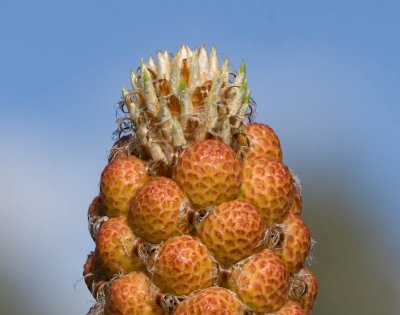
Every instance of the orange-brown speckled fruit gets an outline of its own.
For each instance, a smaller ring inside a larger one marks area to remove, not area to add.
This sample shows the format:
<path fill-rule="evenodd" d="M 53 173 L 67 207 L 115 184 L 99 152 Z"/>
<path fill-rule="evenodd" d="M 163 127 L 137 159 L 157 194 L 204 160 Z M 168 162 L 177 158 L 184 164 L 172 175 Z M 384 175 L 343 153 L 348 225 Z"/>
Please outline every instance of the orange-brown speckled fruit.
<path fill-rule="evenodd" d="M 295 187 L 295 190 L 293 202 L 290 208 L 289 213 L 291 213 L 297 215 L 301 215 L 302 209 L 302 198 L 301 193 L 299 188 Z"/>
<path fill-rule="evenodd" d="M 157 305 L 156 300 L 157 289 L 152 284 L 149 278 L 143 272 L 132 272 L 113 280 L 106 295 L 106 311 L 107 315 L 159 315 L 163 314 L 162 309 Z"/>
<path fill-rule="evenodd" d="M 318 283 L 316 277 L 311 270 L 307 268 L 302 268 L 298 273 L 293 276 L 291 287 L 290 298 L 298 301 L 301 305 L 304 311 L 308 314 L 312 310 L 314 302 L 316 298 L 318 290 Z"/>
<path fill-rule="evenodd" d="M 266 225 L 258 210 L 250 203 L 244 200 L 236 200 L 223 203 L 211 211 L 198 228 L 198 236 L 211 252 L 218 261 L 224 264 L 233 264 L 251 255 L 264 236 Z"/>
<path fill-rule="evenodd" d="M 280 161 L 282 160 L 282 153 L 279 139 L 272 128 L 268 126 L 261 123 L 255 122 L 246 125 L 243 130 L 249 141 L 249 149 L 244 154 L 244 158 L 248 159 L 260 157 L 266 157 Z"/>
<path fill-rule="evenodd" d="M 214 282 L 216 274 L 216 265 L 209 253 L 205 245 L 195 238 L 189 235 L 185 235 L 171 238 L 161 245 L 154 258 L 154 264 L 152 268 L 153 279 L 154 283 L 167 293 L 178 295 L 186 295 L 194 291 L 212 286 Z"/>
<path fill-rule="evenodd" d="M 130 203 L 130 208 L 128 216 L 128 221 L 134 233 L 138 236 L 149 242 L 156 243 L 166 240 L 171 237 L 181 235 L 187 233 L 188 229 L 187 202 L 183 192 L 177 184 L 172 180 L 165 177 L 156 177 L 145 184 L 137 193 Z"/>
<path fill-rule="evenodd" d="M 244 308 L 237 298 L 233 296 L 232 292 L 226 289 L 218 287 L 212 287 L 191 294 L 182 302 L 178 306 L 173 314 L 174 315 L 241 315 L 245 314 Z"/>
<path fill-rule="evenodd" d="M 110 217 L 114 217 L 127 214 L 129 207 L 129 202 L 136 192 L 143 184 L 147 179 L 147 168 L 145 162 L 134 156 L 116 158 L 106 166 L 101 175 L 100 188 L 100 192 L 101 200 L 105 208 L 105 214 Z"/>
<path fill-rule="evenodd" d="M 99 226 L 105 221 L 107 220 L 107 217 L 104 217 L 104 207 L 101 202 L 100 196 L 96 196 L 91 203 L 88 209 L 87 217 L 88 219 L 88 228 L 93 240 L 96 241 Z"/>
<path fill-rule="evenodd" d="M 101 270 L 96 252 L 92 252 L 88 257 L 83 267 L 83 277 L 86 284 L 89 290 L 96 299 L 96 297 L 97 290 L 99 283 L 105 279 L 105 278 Z"/>
<path fill-rule="evenodd" d="M 139 240 L 132 232 L 127 223 L 126 217 L 122 217 L 112 218 L 101 225 L 96 242 L 96 248 L 98 256 L 105 274 L 109 277 L 121 272 L 125 273 L 139 269 L 142 264 L 135 252 L 135 247 Z"/>
<path fill-rule="evenodd" d="M 307 315 L 306 313 L 297 302 L 290 300 L 288 300 L 284 306 L 277 312 L 277 315 Z"/>
<path fill-rule="evenodd" d="M 229 200 L 235 199 L 239 191 L 241 182 L 241 163 L 234 150 L 229 146 L 217 140 L 211 139 L 196 142 L 190 146 L 182 153 L 173 171 L 173 177 L 183 190 L 191 202 L 197 207 L 206 207 L 216 205 Z"/>
<path fill-rule="evenodd" d="M 288 167 L 277 161 L 262 157 L 244 161 L 243 170 L 243 178 L 241 190 L 241 196 L 248 200 L 260 210 L 262 215 L 269 225 L 273 223 L 280 223 L 286 215 L 293 201 L 294 190 L 295 190 L 292 177 Z"/>
<path fill-rule="evenodd" d="M 104 214 L 104 208 L 102 204 L 99 196 L 96 196 L 92 201 L 90 205 L 89 206 L 87 216 L 89 221 L 91 217 L 96 216 L 103 216 Z"/>
<path fill-rule="evenodd" d="M 270 312 L 277 311 L 285 304 L 289 290 L 289 279 L 290 275 L 283 263 L 271 250 L 265 249 L 251 257 L 242 264 L 236 265 L 228 279 L 228 288 L 235 292 L 246 306 L 253 311 L 258 312 Z"/>
<path fill-rule="evenodd" d="M 309 252 L 311 245 L 311 237 L 308 229 L 304 223 L 300 216 L 296 215 L 290 213 L 283 223 L 283 241 L 274 251 L 282 260 L 286 267 L 290 273 L 296 273 L 302 268 L 305 261 Z"/>

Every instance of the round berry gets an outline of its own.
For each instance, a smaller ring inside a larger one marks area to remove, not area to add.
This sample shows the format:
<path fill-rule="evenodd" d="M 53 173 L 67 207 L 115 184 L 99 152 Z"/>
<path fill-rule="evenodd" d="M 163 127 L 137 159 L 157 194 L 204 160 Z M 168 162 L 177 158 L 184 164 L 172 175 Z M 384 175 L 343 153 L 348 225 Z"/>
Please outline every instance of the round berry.
<path fill-rule="evenodd" d="M 101 225 L 96 242 L 96 248 L 100 262 L 104 271 L 109 278 L 116 274 L 121 272 L 125 273 L 136 270 L 141 267 L 142 264 L 139 258 L 135 252 L 135 248 L 139 240 L 131 231 L 128 225 L 125 217 L 119 217 L 115 218 L 112 218 Z"/>
<path fill-rule="evenodd" d="M 241 163 L 234 150 L 229 146 L 220 141 L 212 139 L 208 139 L 193 144 L 184 151 L 178 160 L 173 172 L 173 177 L 183 190 L 191 202 L 197 207 L 202 208 L 219 204 L 229 200 L 235 199 L 239 191 L 241 182 Z"/>
<path fill-rule="evenodd" d="M 282 153 L 279 139 L 273 129 L 270 127 L 261 123 L 255 122 L 246 125 L 243 129 L 244 133 L 247 137 L 249 141 L 249 147 L 247 152 L 245 152 L 244 157 L 246 159 L 261 157 L 266 157 L 280 161 L 282 160 Z"/>
<path fill-rule="evenodd" d="M 210 314 L 219 315 L 244 315 L 245 313 L 244 307 L 232 293 L 232 292 L 226 289 L 218 287 L 212 287 L 191 294 L 182 302 L 178 306 L 173 314 L 176 315 L 212 315 Z"/>
<path fill-rule="evenodd" d="M 137 193 L 130 203 L 130 208 L 128 216 L 128 221 L 134 233 L 138 236 L 149 242 L 156 243 L 166 240 L 171 237 L 181 235 L 187 233 L 188 229 L 187 202 L 183 192 L 180 188 L 173 180 L 163 177 L 157 177 L 146 183 Z"/>
<path fill-rule="evenodd" d="M 285 304 L 289 290 L 289 279 L 290 275 L 281 260 L 269 249 L 265 249 L 251 257 L 242 264 L 236 265 L 228 279 L 228 288 L 235 292 L 246 306 L 254 312 L 270 312 L 277 311 Z"/>
<path fill-rule="evenodd" d="M 303 268 L 296 274 L 292 277 L 291 282 L 290 294 L 289 297 L 294 300 L 298 301 L 303 309 L 307 314 L 312 310 L 314 302 L 316 298 L 318 290 L 318 285 L 317 278 L 311 270 L 307 268 Z"/>
<path fill-rule="evenodd" d="M 106 311 L 108 315 L 122 315 L 126 314 L 135 315 L 159 315 L 163 314 L 162 309 L 157 305 L 156 301 L 157 289 L 152 284 L 149 278 L 143 272 L 133 272 L 122 276 L 112 281 L 106 296 Z"/>
<path fill-rule="evenodd" d="M 264 235 L 266 227 L 265 222 L 256 208 L 250 202 L 243 200 L 236 200 L 223 203 L 215 208 L 207 216 L 201 223 L 198 229 L 198 236 L 220 263 L 227 264 L 233 264 L 251 255 L 262 239 Z"/>
<path fill-rule="evenodd" d="M 280 223 L 286 215 L 293 201 L 294 189 L 293 180 L 288 167 L 277 161 L 263 157 L 247 160 L 245 160 L 243 168 L 243 180 L 241 190 L 241 196 L 248 200 L 260 210 L 262 215 L 269 225 L 273 223 Z"/>
<path fill-rule="evenodd" d="M 276 254 L 280 257 L 290 273 L 296 273 L 302 268 L 311 247 L 311 237 L 309 231 L 300 216 L 296 215 L 290 213 L 281 226 L 276 227 L 272 226 L 270 229 L 271 234 L 277 233 L 283 233 L 280 237 L 280 242 L 274 246 L 272 248 Z"/>
<path fill-rule="evenodd" d="M 212 286 L 214 284 L 216 273 L 216 265 L 204 244 L 203 244 L 194 237 L 186 235 L 171 238 L 161 245 L 154 258 L 154 263 L 152 269 L 153 279 L 154 283 L 167 293 L 178 295 L 186 295 L 194 291 Z"/>
<path fill-rule="evenodd" d="M 101 175 L 100 186 L 100 192 L 101 200 L 105 208 L 105 214 L 110 217 L 114 217 L 127 214 L 129 207 L 129 202 L 136 192 L 143 184 L 147 179 L 147 168 L 145 162 L 133 156 L 119 158 L 112 161 L 106 166 Z"/>

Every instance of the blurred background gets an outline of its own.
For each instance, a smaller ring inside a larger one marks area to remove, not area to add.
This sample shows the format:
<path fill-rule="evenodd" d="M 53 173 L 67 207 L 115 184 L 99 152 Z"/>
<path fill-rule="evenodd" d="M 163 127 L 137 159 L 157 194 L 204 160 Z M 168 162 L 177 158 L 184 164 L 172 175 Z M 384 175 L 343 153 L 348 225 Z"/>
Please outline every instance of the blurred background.
<path fill-rule="evenodd" d="M 86 213 L 89 204 L 98 191 L 99 176 L 105 164 L 115 125 L 115 106 L 120 97 L 120 86 L 129 84 L 130 71 L 138 66 L 141 59 L 163 48 L 175 52 L 183 42 L 194 48 L 205 42 L 208 49 L 215 43 L 221 59 L 228 55 L 235 70 L 245 60 L 252 95 L 258 104 L 257 120 L 271 125 L 280 136 L 285 161 L 303 182 L 304 218 L 317 242 L 312 268 L 318 276 L 320 287 L 314 315 L 343 314 L 400 314 L 400 232 L 399 226 L 400 124 L 400 21 L 398 17 L 400 6 L 397 1 L 255 1 L 114 1 L 22 1 L 0 0 L 0 247 L 0 314 L 86 314 L 93 301 L 82 279 L 82 265 L 94 245 L 87 230 Z"/>

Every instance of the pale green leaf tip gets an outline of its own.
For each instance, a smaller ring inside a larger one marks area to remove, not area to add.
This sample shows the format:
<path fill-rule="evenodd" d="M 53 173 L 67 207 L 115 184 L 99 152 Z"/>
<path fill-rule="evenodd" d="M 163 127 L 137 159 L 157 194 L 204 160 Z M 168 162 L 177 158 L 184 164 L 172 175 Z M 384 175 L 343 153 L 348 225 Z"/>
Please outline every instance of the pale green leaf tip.
<path fill-rule="evenodd" d="M 142 71 L 142 78 L 144 83 L 148 83 L 146 82 L 150 81 L 150 76 L 148 72 L 147 67 L 144 65 L 143 64 Z"/>
<path fill-rule="evenodd" d="M 186 83 L 184 79 L 181 79 L 179 83 L 179 89 L 183 91 L 184 90 L 186 89 Z"/>
<path fill-rule="evenodd" d="M 246 66 L 244 62 L 242 62 L 240 66 L 239 73 L 245 73 L 246 71 Z"/>

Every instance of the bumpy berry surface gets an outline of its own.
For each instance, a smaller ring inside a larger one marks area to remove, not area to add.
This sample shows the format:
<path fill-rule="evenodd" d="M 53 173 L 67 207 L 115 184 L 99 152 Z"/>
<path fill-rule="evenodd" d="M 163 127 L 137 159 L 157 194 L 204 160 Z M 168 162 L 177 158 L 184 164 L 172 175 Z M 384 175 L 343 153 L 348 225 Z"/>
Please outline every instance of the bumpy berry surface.
<path fill-rule="evenodd" d="M 302 209 L 302 197 L 299 188 L 295 187 L 295 190 L 293 202 L 290 208 L 289 213 L 291 213 L 297 215 L 301 215 Z"/>
<path fill-rule="evenodd" d="M 100 196 L 96 196 L 91 203 L 88 209 L 87 217 L 88 219 L 88 228 L 93 240 L 96 241 L 99 226 L 108 219 L 108 218 L 104 216 L 104 207 L 101 202 Z"/>
<path fill-rule="evenodd" d="M 105 208 L 105 214 L 110 217 L 114 217 L 127 214 L 129 207 L 129 202 L 136 192 L 143 184 L 147 178 L 146 172 L 147 172 L 146 164 L 141 160 L 132 155 L 127 157 L 122 157 L 114 160 L 107 165 L 101 174 L 100 189 L 101 200 Z"/>
<path fill-rule="evenodd" d="M 299 180 L 282 162 L 282 151 L 279 139 L 271 127 L 252 121 L 255 107 L 248 85 L 244 63 L 235 74 L 225 59 L 220 67 L 215 47 L 208 55 L 203 45 L 194 51 L 184 44 L 174 56 L 166 51 L 158 51 L 156 60 L 142 61 L 138 70 L 131 73 L 131 89 L 122 88 L 122 98 L 119 103 L 117 139 L 111 150 L 100 180 L 100 192 L 88 209 L 89 230 L 96 244 L 95 252 L 88 257 L 83 269 L 84 279 L 97 302 L 88 313 L 99 315 L 152 315 L 257 315 L 309 315 L 318 289 L 316 277 L 303 266 L 311 244 L 309 232 L 300 217 L 302 209 L 301 186 Z"/>
<path fill-rule="evenodd" d="M 289 290 L 289 273 L 280 259 L 269 249 L 266 249 L 261 252 L 256 254 L 241 265 L 235 267 L 228 279 L 228 287 L 238 295 L 242 302 L 246 304 L 248 308 L 256 312 L 271 312 L 276 311 L 282 307 L 286 301 Z"/>
<path fill-rule="evenodd" d="M 185 234 L 188 230 L 188 222 L 186 210 L 186 200 L 182 190 L 173 180 L 163 177 L 157 177 L 146 183 L 137 193 L 130 203 L 130 208 L 128 216 L 128 221 L 135 234 L 140 237 L 149 242 L 156 243 L 166 240 L 170 237 Z"/>
<path fill-rule="evenodd" d="M 173 314 L 176 315 L 244 315 L 244 308 L 238 300 L 229 290 L 217 287 L 211 287 L 191 294 L 182 302 L 178 306 Z"/>
<path fill-rule="evenodd" d="M 154 265 L 152 269 L 154 283 L 167 293 L 178 295 L 186 295 L 194 291 L 212 286 L 215 280 L 216 266 L 206 247 L 200 241 L 188 235 L 171 238 L 161 245 L 154 259 Z"/>
<path fill-rule="evenodd" d="M 128 225 L 125 217 L 118 217 L 116 218 L 112 218 L 101 225 L 96 242 L 96 248 L 99 259 L 102 265 L 102 268 L 108 277 L 111 277 L 116 274 L 124 271 L 125 273 L 136 270 L 142 266 L 141 262 L 135 252 L 135 246 L 139 240 L 132 232 Z"/>
<path fill-rule="evenodd" d="M 175 167 L 173 176 L 193 204 L 198 207 L 206 207 L 219 204 L 225 201 L 231 200 L 235 198 L 239 192 L 241 181 L 241 164 L 234 150 L 229 146 L 217 140 L 210 139 L 197 142 L 188 147 L 182 154 Z"/>
<path fill-rule="evenodd" d="M 87 215 L 89 221 L 91 217 L 96 216 L 100 216 L 104 215 L 104 208 L 101 202 L 100 197 L 101 196 L 96 196 L 92 201 L 90 205 L 89 206 Z"/>
<path fill-rule="evenodd" d="M 96 296 L 96 288 L 98 284 L 102 279 L 102 274 L 98 261 L 98 259 L 95 251 L 88 256 L 88 257 L 83 267 L 83 277 L 86 284 L 89 290 L 92 294 L 95 298 Z"/>
<path fill-rule="evenodd" d="M 235 263 L 251 255 L 264 236 L 266 225 L 258 210 L 250 203 L 244 200 L 236 200 L 223 203 L 211 211 L 201 224 L 198 230 L 198 236 L 211 252 L 218 261 L 225 264 L 230 264 Z"/>
<path fill-rule="evenodd" d="M 149 278 L 143 272 L 132 272 L 113 280 L 106 295 L 106 311 L 107 315 L 159 315 L 164 314 L 156 302 L 156 296 L 157 290 L 152 284 Z"/>
<path fill-rule="evenodd" d="M 302 268 L 305 261 L 309 252 L 311 244 L 311 239 L 309 231 L 300 216 L 292 214 L 290 214 L 283 223 L 283 243 L 274 251 L 282 260 L 286 267 L 290 273 L 296 273 Z"/>
<path fill-rule="evenodd" d="M 277 161 L 263 157 L 245 160 L 243 167 L 243 180 L 241 190 L 241 196 L 249 201 L 254 205 L 260 209 L 262 215 L 267 222 L 267 224 L 278 223 L 282 221 L 287 213 L 293 201 L 294 189 L 293 181 L 288 167 Z"/>
<path fill-rule="evenodd" d="M 298 301 L 307 314 L 312 310 L 314 302 L 316 298 L 318 290 L 318 283 L 316 277 L 311 270 L 307 268 L 303 268 L 295 275 L 292 284 L 291 290 L 290 297 Z M 297 290 L 292 290 L 292 289 L 297 282 L 300 281 L 299 285 L 301 289 L 300 293 L 295 291 Z"/>
<path fill-rule="evenodd" d="M 280 161 L 282 160 L 282 153 L 279 139 L 271 127 L 268 126 L 261 123 L 253 122 L 244 126 L 244 133 L 247 137 L 250 143 L 248 151 L 244 153 L 244 158 L 248 159 L 260 157 L 266 157 Z"/>
<path fill-rule="evenodd" d="M 289 300 L 286 303 L 277 313 L 277 315 L 307 315 L 307 314 L 301 307 L 297 302 Z"/>

